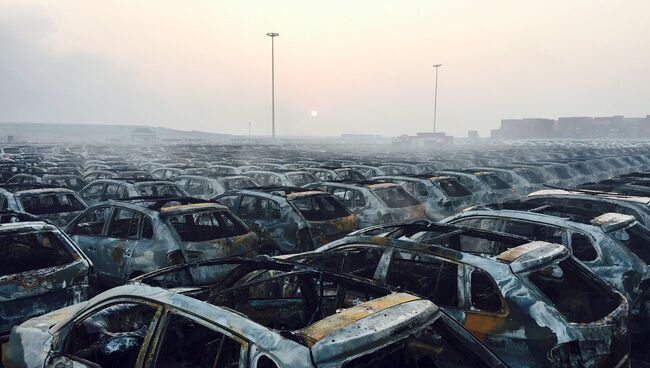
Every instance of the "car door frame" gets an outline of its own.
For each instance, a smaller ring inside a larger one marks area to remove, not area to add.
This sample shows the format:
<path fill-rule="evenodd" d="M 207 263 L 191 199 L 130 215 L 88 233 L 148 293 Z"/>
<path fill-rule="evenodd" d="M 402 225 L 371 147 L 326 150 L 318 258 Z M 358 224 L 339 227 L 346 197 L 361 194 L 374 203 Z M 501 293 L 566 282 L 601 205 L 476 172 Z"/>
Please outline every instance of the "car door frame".
<path fill-rule="evenodd" d="M 154 333 L 155 338 L 153 343 L 149 346 L 145 361 L 144 367 L 147 368 L 155 367 L 157 362 L 159 352 L 164 342 L 164 335 L 167 329 L 168 323 L 171 317 L 175 315 L 188 319 L 204 327 L 214 331 L 240 343 L 241 346 L 239 367 L 248 367 L 250 353 L 254 344 L 248 339 L 238 334 L 234 331 L 218 324 L 201 316 L 182 309 L 177 308 L 166 304 L 163 308 L 162 314 L 159 319 Z"/>
<path fill-rule="evenodd" d="M 75 218 L 69 226 L 72 226 L 72 229 L 76 229 L 81 218 L 91 212 L 100 209 L 105 208 L 109 209 L 108 219 L 104 222 L 101 233 L 96 236 L 84 235 L 80 235 L 73 233 L 69 233 L 68 236 L 73 239 L 73 240 L 81 250 L 85 254 L 89 257 L 94 265 L 97 261 L 97 246 L 100 245 L 102 239 L 105 237 L 109 222 L 113 215 L 114 207 L 113 205 L 105 204 L 99 204 L 86 210 Z M 102 273 L 99 268 L 95 268 L 98 276 Z M 90 241 L 92 240 L 87 238 L 95 239 L 95 241 Z"/>
<path fill-rule="evenodd" d="M 142 368 L 150 365 L 149 356 L 150 356 L 152 343 L 156 344 L 156 339 L 153 338 L 158 330 L 165 307 L 159 303 L 146 299 L 118 296 L 100 302 L 90 307 L 79 312 L 54 334 L 49 353 L 45 363 L 44 368 L 54 368 L 60 366 L 56 362 L 52 364 L 58 357 L 63 357 L 69 361 L 80 363 L 89 368 L 99 367 L 95 362 L 84 361 L 80 358 L 64 353 L 66 347 L 72 330 L 75 325 L 92 315 L 113 305 L 120 304 L 138 304 L 150 306 L 156 310 L 152 321 L 155 326 L 149 327 L 136 361 L 142 364 L 133 368 Z M 92 363 L 91 365 L 86 363 Z"/>
<path fill-rule="evenodd" d="M 467 303 L 469 299 L 466 288 L 467 284 L 465 281 L 465 271 L 467 268 L 464 263 L 456 262 L 431 254 L 414 250 L 389 248 L 382 256 L 377 267 L 374 278 L 384 284 L 387 282 L 387 276 L 396 252 L 405 252 L 431 258 L 441 262 L 452 263 L 458 266 L 457 275 L 457 294 L 458 306 L 457 308 L 439 305 L 448 314 L 457 321 L 462 324 L 460 321 L 464 321 L 466 317 L 466 312 L 468 307 Z"/>
<path fill-rule="evenodd" d="M 104 278 L 108 283 L 119 285 L 126 281 L 129 275 L 127 273 L 130 269 L 130 264 L 134 253 L 140 244 L 142 229 L 146 215 L 139 211 L 130 208 L 114 205 L 109 220 L 105 226 L 104 236 L 99 245 L 102 251 L 97 251 L 97 263 L 99 269 L 103 268 L 102 263 L 107 267 L 109 259 L 102 259 L 102 256 L 108 256 L 109 253 L 104 251 L 109 251 L 111 256 L 110 263 L 117 268 L 115 272 L 108 272 L 108 266 L 104 273 Z M 120 210 L 128 211 L 140 216 L 136 237 L 133 239 L 125 239 L 109 237 L 108 230 L 111 228 L 116 215 Z M 116 247 L 116 243 L 123 243 L 125 247 Z M 120 265 L 116 260 L 119 256 Z M 115 253 L 120 250 L 121 254 Z"/>

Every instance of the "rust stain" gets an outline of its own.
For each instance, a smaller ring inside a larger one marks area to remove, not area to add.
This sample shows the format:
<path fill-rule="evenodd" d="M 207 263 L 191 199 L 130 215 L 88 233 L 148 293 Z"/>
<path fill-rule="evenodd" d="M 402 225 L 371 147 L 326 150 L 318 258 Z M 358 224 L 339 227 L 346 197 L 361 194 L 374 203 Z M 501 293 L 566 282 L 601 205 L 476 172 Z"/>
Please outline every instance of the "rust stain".
<path fill-rule="evenodd" d="M 469 311 L 464 322 L 464 327 L 472 333 L 479 340 L 484 343 L 488 335 L 498 334 L 505 324 L 507 319 L 505 315 L 501 315 L 491 314 Z"/>
<path fill-rule="evenodd" d="M 111 255 L 112 261 L 116 264 L 121 264 L 123 260 L 124 256 L 124 252 L 123 248 L 119 247 L 114 247 L 111 251 Z"/>
<path fill-rule="evenodd" d="M 286 198 L 289 200 L 305 197 L 313 195 L 317 195 L 324 194 L 324 193 L 325 192 L 313 190 L 315 191 L 309 191 L 292 193 L 287 195 Z"/>
<path fill-rule="evenodd" d="M 395 293 L 367 302 L 358 305 L 345 310 L 340 313 L 329 316 L 299 331 L 298 334 L 304 338 L 310 347 L 328 335 L 373 314 L 378 312 L 400 304 L 421 299 L 413 295 L 402 293 Z"/>

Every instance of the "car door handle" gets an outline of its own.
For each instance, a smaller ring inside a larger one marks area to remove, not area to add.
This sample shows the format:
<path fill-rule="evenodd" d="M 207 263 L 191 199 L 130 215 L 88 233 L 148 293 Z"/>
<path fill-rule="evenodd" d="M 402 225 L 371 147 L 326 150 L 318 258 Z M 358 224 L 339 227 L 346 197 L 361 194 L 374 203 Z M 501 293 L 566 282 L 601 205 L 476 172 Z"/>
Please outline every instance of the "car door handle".
<path fill-rule="evenodd" d="M 89 245 L 88 250 L 93 252 L 96 251 L 96 247 L 94 246 L 90 246 Z"/>

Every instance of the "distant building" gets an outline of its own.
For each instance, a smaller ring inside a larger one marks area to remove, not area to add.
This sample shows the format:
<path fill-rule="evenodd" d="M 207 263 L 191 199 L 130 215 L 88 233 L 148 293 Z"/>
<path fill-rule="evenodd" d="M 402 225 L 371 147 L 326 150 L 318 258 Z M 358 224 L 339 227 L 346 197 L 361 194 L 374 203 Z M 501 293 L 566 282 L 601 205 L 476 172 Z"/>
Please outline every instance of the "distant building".
<path fill-rule="evenodd" d="M 417 149 L 432 149 L 453 145 L 453 137 L 447 135 L 443 132 L 436 133 L 430 132 L 419 132 L 414 136 L 402 135 L 393 139 L 391 144 L 395 147 Z"/>
<path fill-rule="evenodd" d="M 561 117 L 556 120 L 532 118 L 522 119 L 505 119 L 501 121 L 501 128 L 492 130 L 491 137 L 501 139 L 533 139 L 556 138 L 571 138 L 582 139 L 586 138 L 607 139 L 615 138 L 622 139 L 650 139 L 650 116 L 635 118 L 627 118 L 621 115 L 600 117 L 587 117 L 583 116 L 573 117 Z"/>
<path fill-rule="evenodd" d="M 156 143 L 158 140 L 156 133 L 152 130 L 148 128 L 135 128 L 130 134 L 130 139 L 132 143 L 143 144 L 149 144 Z"/>
<path fill-rule="evenodd" d="M 372 144 L 387 143 L 387 138 L 382 137 L 381 135 L 365 134 L 341 134 L 340 139 L 342 144 L 343 143 Z"/>
<path fill-rule="evenodd" d="M 479 140 L 479 134 L 477 130 L 469 130 L 468 133 L 468 139 L 471 140 Z"/>
<path fill-rule="evenodd" d="M 501 126 L 498 134 L 499 138 L 510 139 L 546 138 L 551 138 L 554 134 L 554 129 L 555 121 L 551 119 L 535 118 L 526 118 L 522 119 L 505 119 L 501 121 Z"/>
<path fill-rule="evenodd" d="M 594 117 L 560 117 L 557 121 L 555 128 L 558 137 L 565 138 L 571 138 L 581 136 L 587 138 L 594 136 L 594 132 L 590 129 L 594 123 Z"/>

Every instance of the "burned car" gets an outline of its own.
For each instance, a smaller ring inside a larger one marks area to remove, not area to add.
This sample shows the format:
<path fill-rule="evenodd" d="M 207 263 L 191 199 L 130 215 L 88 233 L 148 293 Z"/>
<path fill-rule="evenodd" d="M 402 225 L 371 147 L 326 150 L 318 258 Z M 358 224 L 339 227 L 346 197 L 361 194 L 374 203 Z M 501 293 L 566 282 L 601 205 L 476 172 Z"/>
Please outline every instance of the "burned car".
<path fill-rule="evenodd" d="M 35 175 L 22 173 L 13 176 L 5 182 L 5 185 L 17 185 L 22 186 L 27 185 L 42 184 L 41 177 Z"/>
<path fill-rule="evenodd" d="M 294 255 L 291 259 L 353 275 L 374 279 L 427 298 L 433 301 L 508 364 L 514 367 L 611 367 L 629 365 L 630 336 L 627 327 L 628 304 L 625 298 L 583 265 L 572 258 L 565 246 L 543 242 L 531 242 L 524 238 L 453 226 L 425 224 L 378 226 L 360 230 L 347 237 L 326 245 L 313 252 Z"/>
<path fill-rule="evenodd" d="M 151 173 L 153 177 L 162 180 L 166 180 L 173 181 L 177 177 L 184 174 L 185 172 L 183 169 L 175 167 L 163 167 L 153 170 Z"/>
<path fill-rule="evenodd" d="M 361 165 L 356 164 L 352 165 L 348 165 L 344 166 L 347 167 L 355 169 L 364 176 L 365 179 L 370 179 L 374 177 L 381 176 L 385 175 L 385 174 L 382 170 L 377 167 L 368 165 Z"/>
<path fill-rule="evenodd" d="M 588 211 L 611 212 L 620 213 L 634 216 L 642 224 L 650 228 L 650 197 L 645 197 L 622 195 L 585 190 L 571 190 L 550 189 L 533 192 L 521 200 L 532 203 L 579 208 L 583 208 Z"/>
<path fill-rule="evenodd" d="M 70 189 L 76 192 L 78 192 L 85 187 L 87 183 L 80 175 L 64 174 L 56 175 L 50 174 L 46 174 L 41 179 L 43 184 L 44 184 L 62 187 Z"/>
<path fill-rule="evenodd" d="M 564 244 L 574 256 L 628 298 L 633 308 L 640 299 L 644 292 L 641 288 L 650 276 L 648 265 L 632 251 L 616 240 L 615 233 L 618 229 L 626 228 L 637 221 L 632 216 L 614 213 L 598 214 L 592 218 L 583 208 L 573 211 L 569 208 L 562 209 L 549 206 L 539 206 L 516 202 L 508 202 L 501 204 L 472 208 L 443 220 L 442 222 L 523 236 L 529 239 Z"/>
<path fill-rule="evenodd" d="M 92 293 L 93 277 L 92 263 L 70 239 L 55 226 L 38 221 L 7 223 L 0 225 L 0 339 L 9 333 L 11 328 L 31 318 L 61 308 L 84 301 Z"/>
<path fill-rule="evenodd" d="M 184 190 L 189 195 L 196 198 L 209 199 L 217 195 L 222 194 L 229 190 L 244 188 L 250 188 L 259 186 L 249 177 L 242 175 L 221 177 L 217 178 L 212 178 L 203 176 L 187 175 L 183 175 L 175 178 L 175 183 Z"/>
<path fill-rule="evenodd" d="M 147 198 L 128 202 L 109 201 L 103 204 L 92 206 L 76 218 L 66 227 L 66 231 L 95 264 L 99 281 L 104 285 L 121 285 L 132 277 L 170 265 L 206 259 L 216 259 L 234 256 L 251 256 L 257 254 L 258 239 L 255 233 L 242 221 L 225 207 L 218 204 L 191 198 Z"/>
<path fill-rule="evenodd" d="M 330 241 L 335 240 L 357 229 L 357 217 L 346 208 L 342 203 L 329 193 L 316 190 L 290 187 L 262 187 L 230 191 L 213 199 L 228 207 L 240 217 L 260 229 L 263 244 L 274 247 L 277 252 L 286 253 L 311 250 Z"/>
<path fill-rule="evenodd" d="M 292 186 L 301 187 L 314 183 L 320 182 L 321 180 L 317 178 L 314 174 L 306 171 L 290 171 L 282 173 L 292 182 Z"/>
<path fill-rule="evenodd" d="M 225 192 L 226 190 L 217 179 L 204 176 L 192 175 L 179 175 L 173 181 L 190 196 L 203 199 L 209 199 L 217 195 Z"/>
<path fill-rule="evenodd" d="M 141 277 L 132 284 L 112 289 L 84 303 L 28 321 L 14 330 L 9 340 L 5 362 L 12 368 L 53 366 L 96 367 L 136 367 L 146 362 L 148 367 L 255 367 L 266 368 L 289 367 L 339 367 L 343 368 L 378 367 L 432 367 L 440 365 L 447 367 L 506 367 L 498 359 L 468 336 L 430 301 L 368 281 L 321 270 L 272 261 L 233 260 L 221 262 L 202 262 Z M 209 269 L 214 266 L 221 268 L 232 266 L 237 267 L 226 279 L 217 284 L 200 282 L 182 283 L 166 289 L 147 285 L 178 271 Z M 437 338 L 426 338 L 435 333 Z"/>
<path fill-rule="evenodd" d="M 636 335 L 648 336 L 650 332 L 650 318 L 648 318 L 650 287 L 648 268 L 650 257 L 647 240 L 650 236 L 647 228 L 641 227 L 632 216 L 616 213 L 605 213 L 578 208 L 543 205 L 521 202 L 490 205 L 494 208 L 476 208 L 444 220 L 444 222 L 520 235 L 531 239 L 557 242 L 567 246 L 575 258 L 581 262 L 623 294 L 629 301 L 631 313 L 630 327 Z M 635 354 L 648 354 L 643 347 L 641 352 L 637 347 Z"/>
<path fill-rule="evenodd" d="M 475 170 L 493 173 L 503 181 L 513 188 L 516 197 L 526 195 L 538 188 L 538 184 L 532 182 L 515 170 L 501 167 L 485 167 L 471 167 L 470 170 Z"/>
<path fill-rule="evenodd" d="M 472 204 L 472 193 L 460 183 L 457 179 L 447 176 L 381 176 L 373 179 L 377 180 L 386 181 L 400 184 L 408 192 L 424 205 L 427 217 L 432 220 L 440 219 L 458 212 Z M 407 221 L 410 219 L 403 219 Z"/>
<path fill-rule="evenodd" d="M 79 193 L 89 204 L 95 204 L 104 202 L 110 200 L 115 200 L 146 196 L 155 197 L 183 197 L 188 195 L 180 186 L 173 182 L 161 180 L 139 179 L 124 179 L 102 179 L 92 182 L 82 189 Z"/>
<path fill-rule="evenodd" d="M 10 210 L 29 213 L 58 226 L 63 226 L 88 207 L 85 201 L 75 192 L 69 189 L 57 187 L 49 187 L 46 185 L 31 185 L 29 186 L 6 186 L 0 187 L 0 210 Z"/>
<path fill-rule="evenodd" d="M 243 175 L 233 175 L 231 176 L 227 176 L 221 177 L 217 179 L 224 189 L 224 191 L 257 187 L 259 186 L 255 181 L 248 177 Z"/>
<path fill-rule="evenodd" d="M 310 186 L 330 193 L 337 197 L 351 210 L 357 215 L 360 228 L 380 224 L 386 224 L 398 222 L 406 222 L 421 219 L 426 219 L 426 213 L 425 206 L 398 184 L 383 182 L 375 180 L 367 180 L 363 181 L 341 182 L 326 182 Z"/>
<path fill-rule="evenodd" d="M 249 177 L 258 184 L 263 187 L 278 186 L 284 186 L 286 187 L 295 186 L 292 180 L 288 177 L 282 173 L 270 171 L 258 170 L 251 170 L 246 172 L 245 170 L 244 175 Z"/>
<path fill-rule="evenodd" d="M 457 170 L 444 170 L 436 173 L 437 175 L 442 176 L 452 177 L 456 179 L 465 187 L 472 192 L 473 196 L 472 202 L 476 203 L 487 203 L 512 197 L 512 192 L 510 187 L 493 173 L 481 172 L 468 172 Z M 490 183 L 486 182 L 490 179 L 494 179 Z"/>

